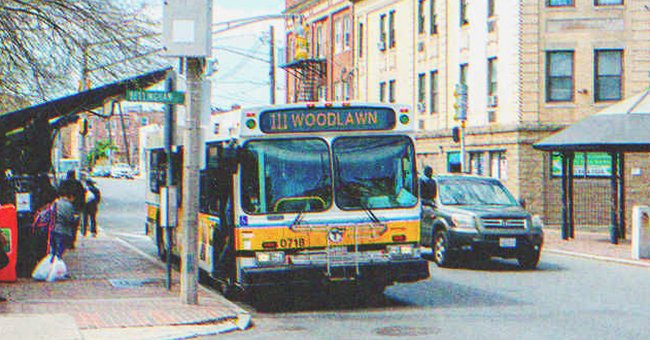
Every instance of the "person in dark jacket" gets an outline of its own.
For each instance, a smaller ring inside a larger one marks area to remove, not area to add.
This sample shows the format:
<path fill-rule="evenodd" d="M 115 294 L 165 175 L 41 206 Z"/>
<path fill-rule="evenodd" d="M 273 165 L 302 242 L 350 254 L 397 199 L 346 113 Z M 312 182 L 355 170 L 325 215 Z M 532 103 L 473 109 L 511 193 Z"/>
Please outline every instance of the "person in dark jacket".
<path fill-rule="evenodd" d="M 425 177 L 420 179 L 420 184 L 421 196 L 423 204 L 432 205 L 435 200 L 436 192 L 436 186 L 435 182 L 432 177 L 433 171 L 430 166 L 425 166 L 424 173 Z"/>
<path fill-rule="evenodd" d="M 80 216 L 83 212 L 85 203 L 85 190 L 83 185 L 76 177 L 75 170 L 69 170 L 66 174 L 66 181 L 70 182 L 71 189 L 74 193 L 75 200 L 72 203 L 76 214 Z M 75 227 L 71 248 L 74 249 L 76 244 L 77 234 L 80 228 L 81 219 L 78 219 L 78 223 Z"/>
<path fill-rule="evenodd" d="M 97 229 L 96 216 L 98 211 L 98 207 L 101 200 L 101 193 L 94 180 L 89 177 L 86 181 L 87 186 L 86 201 L 83 212 L 82 233 L 86 237 L 89 229 L 93 237 L 97 237 Z M 89 219 L 90 221 L 90 227 L 89 224 Z"/>
<path fill-rule="evenodd" d="M 60 258 L 67 249 L 72 247 L 74 238 L 79 222 L 79 215 L 73 206 L 77 193 L 77 189 L 75 183 L 70 180 L 64 180 L 59 187 L 59 198 L 55 201 L 56 209 L 56 216 L 55 225 L 52 231 L 50 239 L 50 243 L 51 253 Z"/>

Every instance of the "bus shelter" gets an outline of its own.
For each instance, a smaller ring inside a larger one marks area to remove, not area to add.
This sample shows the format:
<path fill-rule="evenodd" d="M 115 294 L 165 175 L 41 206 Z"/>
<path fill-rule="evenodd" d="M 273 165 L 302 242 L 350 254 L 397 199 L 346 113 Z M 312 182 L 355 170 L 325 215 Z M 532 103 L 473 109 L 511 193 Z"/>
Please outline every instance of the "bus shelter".
<path fill-rule="evenodd" d="M 650 87 L 644 91 L 632 97 L 617 103 L 568 127 L 536 143 L 533 147 L 540 150 L 551 152 L 559 152 L 562 156 L 562 239 L 567 240 L 575 237 L 574 197 L 574 181 L 573 160 L 576 152 L 607 152 L 611 158 L 611 169 L 610 182 L 611 188 L 610 207 L 610 242 L 616 245 L 620 239 L 625 239 L 625 153 L 636 152 L 650 152 Z"/>
<path fill-rule="evenodd" d="M 22 193 L 21 197 L 29 196 L 28 204 L 21 205 L 17 204 L 18 240 L 19 245 L 17 266 L 18 276 L 29 276 L 38 256 L 34 256 L 34 242 L 30 238 L 31 214 L 53 197 L 53 190 L 48 174 L 52 167 L 51 160 L 52 144 L 54 135 L 58 129 L 76 122 L 80 114 L 101 107 L 107 99 L 123 96 L 127 90 L 148 88 L 164 80 L 172 68 L 165 68 L 136 76 L 11 112 L 0 113 L 0 204 L 11 204 L 16 202 L 16 193 Z M 5 175 L 5 170 L 11 170 L 11 175 Z"/>

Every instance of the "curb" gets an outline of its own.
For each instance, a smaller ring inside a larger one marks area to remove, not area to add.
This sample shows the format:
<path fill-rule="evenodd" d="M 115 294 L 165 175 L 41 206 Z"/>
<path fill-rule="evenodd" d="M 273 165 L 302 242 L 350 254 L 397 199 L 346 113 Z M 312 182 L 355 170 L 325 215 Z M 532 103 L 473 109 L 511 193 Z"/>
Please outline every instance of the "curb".
<path fill-rule="evenodd" d="M 240 330 L 246 330 L 250 325 L 252 321 L 251 315 L 236 304 L 217 293 L 199 284 L 199 288 L 205 293 L 218 300 L 225 305 L 226 305 L 235 312 L 236 316 L 233 322 L 236 328 Z M 154 264 L 162 268 L 166 268 L 165 264 L 150 255 L 145 253 L 120 237 L 111 233 L 105 233 L 110 235 L 125 246 L 134 251 Z"/>
<path fill-rule="evenodd" d="M 596 260 L 607 262 L 617 263 L 642 267 L 650 268 L 650 263 L 642 262 L 640 261 L 623 259 L 604 256 L 582 253 L 567 251 L 545 247 L 543 252 L 548 252 L 556 254 L 564 255 L 568 256 L 584 258 Z"/>

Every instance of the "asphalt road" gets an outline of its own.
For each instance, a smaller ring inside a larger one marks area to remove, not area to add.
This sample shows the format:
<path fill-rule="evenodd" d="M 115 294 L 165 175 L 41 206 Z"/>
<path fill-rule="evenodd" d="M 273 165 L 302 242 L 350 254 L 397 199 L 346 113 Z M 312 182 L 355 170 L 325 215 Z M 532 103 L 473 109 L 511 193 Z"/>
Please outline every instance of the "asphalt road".
<path fill-rule="evenodd" d="M 388 288 L 383 296 L 369 301 L 357 301 L 349 296 L 291 292 L 287 294 L 274 296 L 272 305 L 250 305 L 243 302 L 238 303 L 252 313 L 254 325 L 248 331 L 219 335 L 218 338 L 265 339 L 273 338 L 344 339 L 405 338 L 499 339 L 512 338 L 535 339 L 642 339 L 650 335 L 650 271 L 646 268 L 543 253 L 539 269 L 531 271 L 520 270 L 514 261 L 493 260 L 485 264 L 451 269 L 441 269 L 431 264 L 431 278 L 417 283 L 396 285 Z M 144 235 L 144 180 L 128 180 L 100 179 L 99 184 L 104 196 L 99 217 L 100 226 L 120 236 L 153 256 L 155 249 Z"/>

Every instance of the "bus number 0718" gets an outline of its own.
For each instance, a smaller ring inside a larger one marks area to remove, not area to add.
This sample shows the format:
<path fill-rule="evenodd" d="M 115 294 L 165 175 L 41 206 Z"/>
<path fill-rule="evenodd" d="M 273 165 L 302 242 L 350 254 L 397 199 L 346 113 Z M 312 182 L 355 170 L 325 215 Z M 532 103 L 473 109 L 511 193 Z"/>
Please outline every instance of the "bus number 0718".
<path fill-rule="evenodd" d="M 303 238 L 287 238 L 285 239 L 281 239 L 280 242 L 280 247 L 283 248 L 291 248 L 298 247 L 300 248 L 305 247 L 305 239 Z"/>

